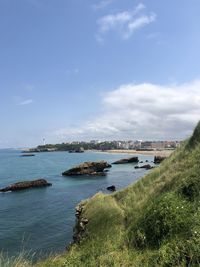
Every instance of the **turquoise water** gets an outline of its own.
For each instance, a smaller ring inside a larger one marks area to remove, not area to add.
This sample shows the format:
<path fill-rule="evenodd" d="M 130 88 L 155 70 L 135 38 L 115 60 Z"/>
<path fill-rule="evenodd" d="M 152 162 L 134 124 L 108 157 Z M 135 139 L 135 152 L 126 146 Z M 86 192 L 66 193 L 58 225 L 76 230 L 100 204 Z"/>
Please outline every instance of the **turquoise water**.
<path fill-rule="evenodd" d="M 106 176 L 90 177 L 62 177 L 60 173 L 75 165 L 87 161 L 105 160 L 111 163 L 116 160 L 126 157 L 131 155 L 119 154 L 97 153 L 89 152 L 78 154 L 63 152 L 43 153 L 39 153 L 34 157 L 20 157 L 20 151 L 12 150 L 0 150 L 0 188 L 21 180 L 30 180 L 40 178 L 45 178 L 54 185 L 51 187 L 8 193 L 0 193 L 0 250 L 5 252 L 12 256 L 17 255 L 21 250 L 35 252 L 37 257 L 43 257 L 49 254 L 64 251 L 67 244 L 72 240 L 73 228 L 75 220 L 75 213 L 74 208 L 80 201 L 89 197 L 100 191 L 107 193 L 106 186 L 114 185 L 119 189 L 128 185 L 144 175 L 146 171 L 142 169 L 134 170 L 134 164 L 118 165 L 114 165 L 110 170 Z M 152 160 L 152 156 L 144 156 L 140 155 L 139 160 Z"/>

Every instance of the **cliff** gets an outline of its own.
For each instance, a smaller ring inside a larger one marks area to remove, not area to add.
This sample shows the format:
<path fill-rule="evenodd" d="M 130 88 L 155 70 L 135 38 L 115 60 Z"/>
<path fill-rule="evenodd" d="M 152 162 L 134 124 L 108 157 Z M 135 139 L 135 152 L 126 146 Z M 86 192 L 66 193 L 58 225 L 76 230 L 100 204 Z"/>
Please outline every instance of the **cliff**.
<path fill-rule="evenodd" d="M 192 137 L 188 140 L 167 159 L 137 182 L 123 190 L 110 195 L 106 195 L 99 193 L 94 196 L 90 199 L 83 201 L 77 208 L 76 214 L 77 218 L 77 222 L 75 227 L 74 244 L 69 247 L 67 253 L 50 258 L 46 261 L 37 264 L 37 267 L 76 266 L 76 267 L 111 266 L 135 267 L 144 266 L 200 266 L 200 157 L 200 124 L 198 124 Z"/>

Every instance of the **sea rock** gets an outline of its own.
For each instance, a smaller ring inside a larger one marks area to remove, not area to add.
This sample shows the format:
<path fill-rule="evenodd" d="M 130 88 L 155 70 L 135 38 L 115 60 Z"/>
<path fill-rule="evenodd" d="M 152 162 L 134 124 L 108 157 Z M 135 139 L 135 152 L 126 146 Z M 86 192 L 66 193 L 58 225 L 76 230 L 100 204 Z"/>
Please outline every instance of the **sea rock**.
<path fill-rule="evenodd" d="M 135 169 L 140 169 L 138 168 L 143 169 L 144 169 L 148 170 L 154 168 L 154 166 L 152 166 L 149 164 L 144 164 L 146 165 L 139 166 L 135 166 Z"/>
<path fill-rule="evenodd" d="M 159 164 L 164 160 L 167 158 L 163 156 L 155 156 L 154 158 L 154 162 L 155 164 Z"/>
<path fill-rule="evenodd" d="M 114 162 L 111 164 L 121 164 L 134 163 L 138 163 L 139 161 L 138 157 L 132 157 L 130 158 L 122 159 Z"/>
<path fill-rule="evenodd" d="M 154 167 L 149 164 L 146 164 L 139 167 L 147 170 L 154 168 Z"/>
<path fill-rule="evenodd" d="M 31 157 L 35 156 L 35 154 L 22 154 L 21 157 Z"/>
<path fill-rule="evenodd" d="M 84 149 L 82 148 L 78 148 L 76 149 L 67 151 L 70 153 L 84 153 Z"/>
<path fill-rule="evenodd" d="M 116 187 L 113 185 L 108 187 L 107 186 L 107 190 L 108 190 L 112 192 L 116 191 Z"/>
<path fill-rule="evenodd" d="M 45 179 L 37 179 L 39 180 L 29 181 L 25 181 L 12 184 L 7 187 L 6 187 L 2 189 L 0 189 L 0 192 L 16 191 L 32 188 L 42 187 L 51 186 L 52 184 L 47 182 Z"/>
<path fill-rule="evenodd" d="M 62 173 L 62 175 L 67 176 L 85 175 L 105 175 L 106 173 L 105 169 L 108 168 L 113 167 L 105 161 L 100 161 L 98 162 L 86 162 L 68 170 Z"/>

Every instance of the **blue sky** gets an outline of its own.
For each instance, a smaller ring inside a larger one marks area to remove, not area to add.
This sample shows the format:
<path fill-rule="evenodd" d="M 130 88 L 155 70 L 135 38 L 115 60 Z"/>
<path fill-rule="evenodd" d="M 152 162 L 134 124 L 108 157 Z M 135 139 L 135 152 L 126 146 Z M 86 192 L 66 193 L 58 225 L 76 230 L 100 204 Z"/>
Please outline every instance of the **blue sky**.
<path fill-rule="evenodd" d="M 200 117 L 200 33 L 199 29 L 200 21 L 200 0 L 172 0 L 166 1 L 150 0 L 146 1 L 122 0 L 26 0 L 0 0 L 0 121 L 1 125 L 0 138 L 0 147 L 14 147 L 33 146 L 41 143 L 44 136 L 48 143 L 61 142 L 73 140 L 110 139 L 180 139 L 187 137 Z"/>

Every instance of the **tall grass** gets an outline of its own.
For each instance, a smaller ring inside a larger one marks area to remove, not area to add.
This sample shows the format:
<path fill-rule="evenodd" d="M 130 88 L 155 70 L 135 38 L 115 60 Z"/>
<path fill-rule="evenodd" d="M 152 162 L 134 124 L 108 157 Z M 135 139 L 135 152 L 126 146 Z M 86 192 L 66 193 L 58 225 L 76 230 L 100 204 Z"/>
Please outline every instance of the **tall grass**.
<path fill-rule="evenodd" d="M 0 267 L 30 267 L 32 265 L 29 260 L 28 262 L 26 259 L 27 254 L 23 252 L 21 252 L 18 256 L 14 257 L 11 257 L 6 254 L 2 253 L 0 253 Z"/>

